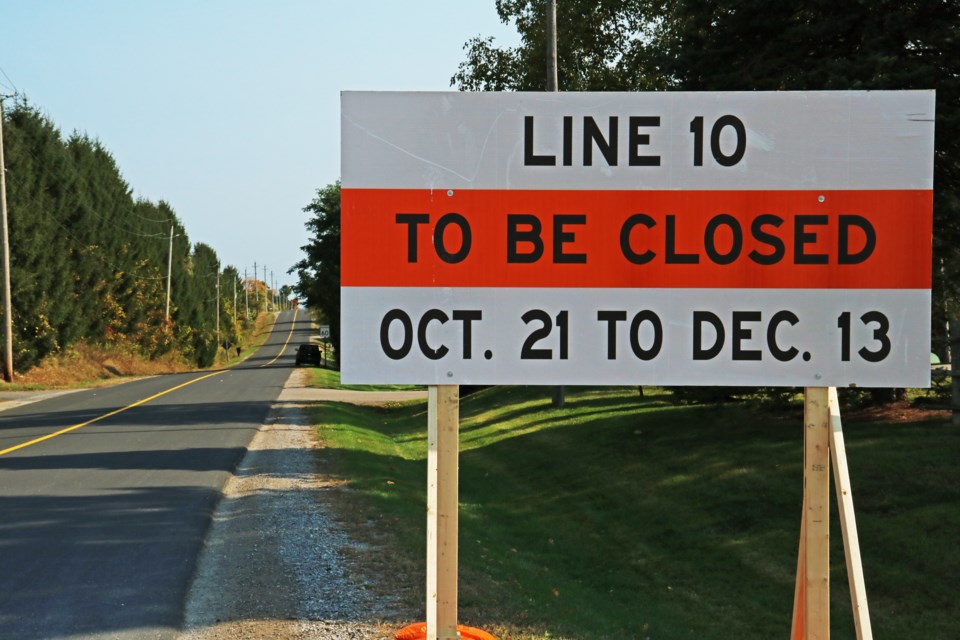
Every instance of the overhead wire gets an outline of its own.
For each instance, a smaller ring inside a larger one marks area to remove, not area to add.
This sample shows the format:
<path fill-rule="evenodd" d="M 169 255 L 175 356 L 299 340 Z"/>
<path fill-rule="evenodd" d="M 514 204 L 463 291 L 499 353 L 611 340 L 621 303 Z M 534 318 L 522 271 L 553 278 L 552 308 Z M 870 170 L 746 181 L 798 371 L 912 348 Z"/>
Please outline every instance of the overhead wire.
<path fill-rule="evenodd" d="M 10 84 L 8 88 L 13 90 L 16 95 L 20 93 L 16 86 L 16 85 L 2 67 L 0 67 L 0 72 L 3 76 Z"/>

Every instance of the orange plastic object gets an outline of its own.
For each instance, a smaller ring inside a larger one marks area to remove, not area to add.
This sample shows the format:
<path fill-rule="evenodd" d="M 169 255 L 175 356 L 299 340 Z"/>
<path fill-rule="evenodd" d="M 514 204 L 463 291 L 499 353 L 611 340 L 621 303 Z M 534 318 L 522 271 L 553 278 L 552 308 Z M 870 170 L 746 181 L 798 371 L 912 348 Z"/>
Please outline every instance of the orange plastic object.
<path fill-rule="evenodd" d="M 415 623 L 400 630 L 394 636 L 395 640 L 425 640 L 427 636 L 427 627 L 426 623 Z M 458 625 L 457 630 L 460 636 L 461 640 L 497 640 L 494 636 L 480 629 Z"/>

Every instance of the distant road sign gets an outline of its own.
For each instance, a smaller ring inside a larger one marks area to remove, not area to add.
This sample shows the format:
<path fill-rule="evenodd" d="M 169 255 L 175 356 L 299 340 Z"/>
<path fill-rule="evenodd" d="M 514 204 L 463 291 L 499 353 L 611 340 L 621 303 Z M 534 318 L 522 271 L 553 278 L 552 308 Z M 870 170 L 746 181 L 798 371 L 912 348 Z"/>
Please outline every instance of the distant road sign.
<path fill-rule="evenodd" d="M 344 382 L 729 385 L 834 386 L 928 386 L 929 380 L 934 92 L 602 93 L 343 93 L 342 98 L 342 375 Z"/>
<path fill-rule="evenodd" d="M 330 336 L 330 329 L 329 325 L 321 325 L 319 328 L 319 337 L 322 339 L 328 339 Z"/>

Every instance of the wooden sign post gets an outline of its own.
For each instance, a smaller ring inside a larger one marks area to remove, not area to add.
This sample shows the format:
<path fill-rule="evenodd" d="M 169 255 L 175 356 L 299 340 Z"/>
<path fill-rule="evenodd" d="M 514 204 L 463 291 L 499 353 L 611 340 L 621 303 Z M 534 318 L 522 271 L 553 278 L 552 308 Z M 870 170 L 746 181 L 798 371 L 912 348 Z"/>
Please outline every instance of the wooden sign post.
<path fill-rule="evenodd" d="M 847 462 L 836 387 L 805 388 L 804 421 L 804 491 L 791 640 L 827 640 L 830 636 L 829 593 L 829 458 L 832 462 L 857 640 L 872 640 L 872 635 Z"/>
<path fill-rule="evenodd" d="M 830 625 L 829 614 L 829 459 L 829 391 L 826 387 L 805 388 L 804 417 L 804 526 L 803 544 L 805 549 L 804 566 L 804 628 L 806 632 L 805 640 L 828 640 Z"/>
<path fill-rule="evenodd" d="M 428 389 L 428 476 L 427 523 L 427 640 L 457 640 L 457 630 L 458 558 L 458 469 L 459 387 L 455 385 L 430 385 Z"/>

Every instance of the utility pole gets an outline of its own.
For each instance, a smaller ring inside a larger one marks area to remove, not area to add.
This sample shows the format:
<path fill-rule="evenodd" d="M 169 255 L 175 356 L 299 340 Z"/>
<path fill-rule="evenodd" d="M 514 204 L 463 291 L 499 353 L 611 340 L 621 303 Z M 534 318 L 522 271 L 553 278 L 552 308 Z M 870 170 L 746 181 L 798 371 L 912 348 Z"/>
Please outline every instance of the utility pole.
<path fill-rule="evenodd" d="M 167 284 L 165 312 L 165 318 L 168 329 L 169 328 L 170 318 L 171 283 L 172 265 L 173 235 L 174 237 L 174 224 L 171 222 L 169 241 L 168 263 Z"/>
<path fill-rule="evenodd" d="M 259 288 L 257 282 L 258 271 L 257 270 L 257 264 L 255 261 L 254 266 L 254 282 L 253 282 L 255 290 L 255 297 L 256 305 L 259 309 Z"/>
<path fill-rule="evenodd" d="M 556 0 L 547 0 L 546 33 L 547 46 L 546 65 L 546 91 L 551 92 L 558 92 L 557 45 L 556 8 Z M 562 408 L 565 403 L 565 386 L 554 386 L 553 393 L 553 407 Z"/>
<path fill-rule="evenodd" d="M 547 20 L 546 29 L 547 51 L 547 91 L 553 92 L 558 91 L 557 48 L 556 5 L 556 0 L 547 0 Z"/>
<path fill-rule="evenodd" d="M 247 273 L 247 268 L 245 267 L 243 284 L 245 300 L 245 319 L 249 322 L 249 297 Z"/>
<path fill-rule="evenodd" d="M 265 293 L 264 298 L 264 303 L 265 311 L 268 312 L 270 311 L 270 302 L 269 289 L 267 277 L 267 267 L 268 266 L 264 265 L 263 276 L 263 280 Z"/>
<path fill-rule="evenodd" d="M 13 382 L 13 364 L 12 353 L 13 349 L 12 336 L 12 316 L 10 266 L 10 251 L 8 229 L 8 222 L 5 181 L 5 166 L 3 152 L 3 145 L 2 130 L 3 120 L 2 97 L 0 97 L 0 224 L 2 228 L 3 288 L 3 303 L 5 344 L 3 370 L 4 379 L 8 382 Z"/>
<path fill-rule="evenodd" d="M 218 261 L 216 268 L 216 328 L 217 350 L 218 352 L 221 344 L 220 339 L 220 266 Z"/>
<path fill-rule="evenodd" d="M 237 309 L 237 301 L 236 278 L 236 273 L 234 273 L 234 278 L 232 278 L 233 286 L 233 302 L 232 319 L 233 323 L 236 323 Z"/>

